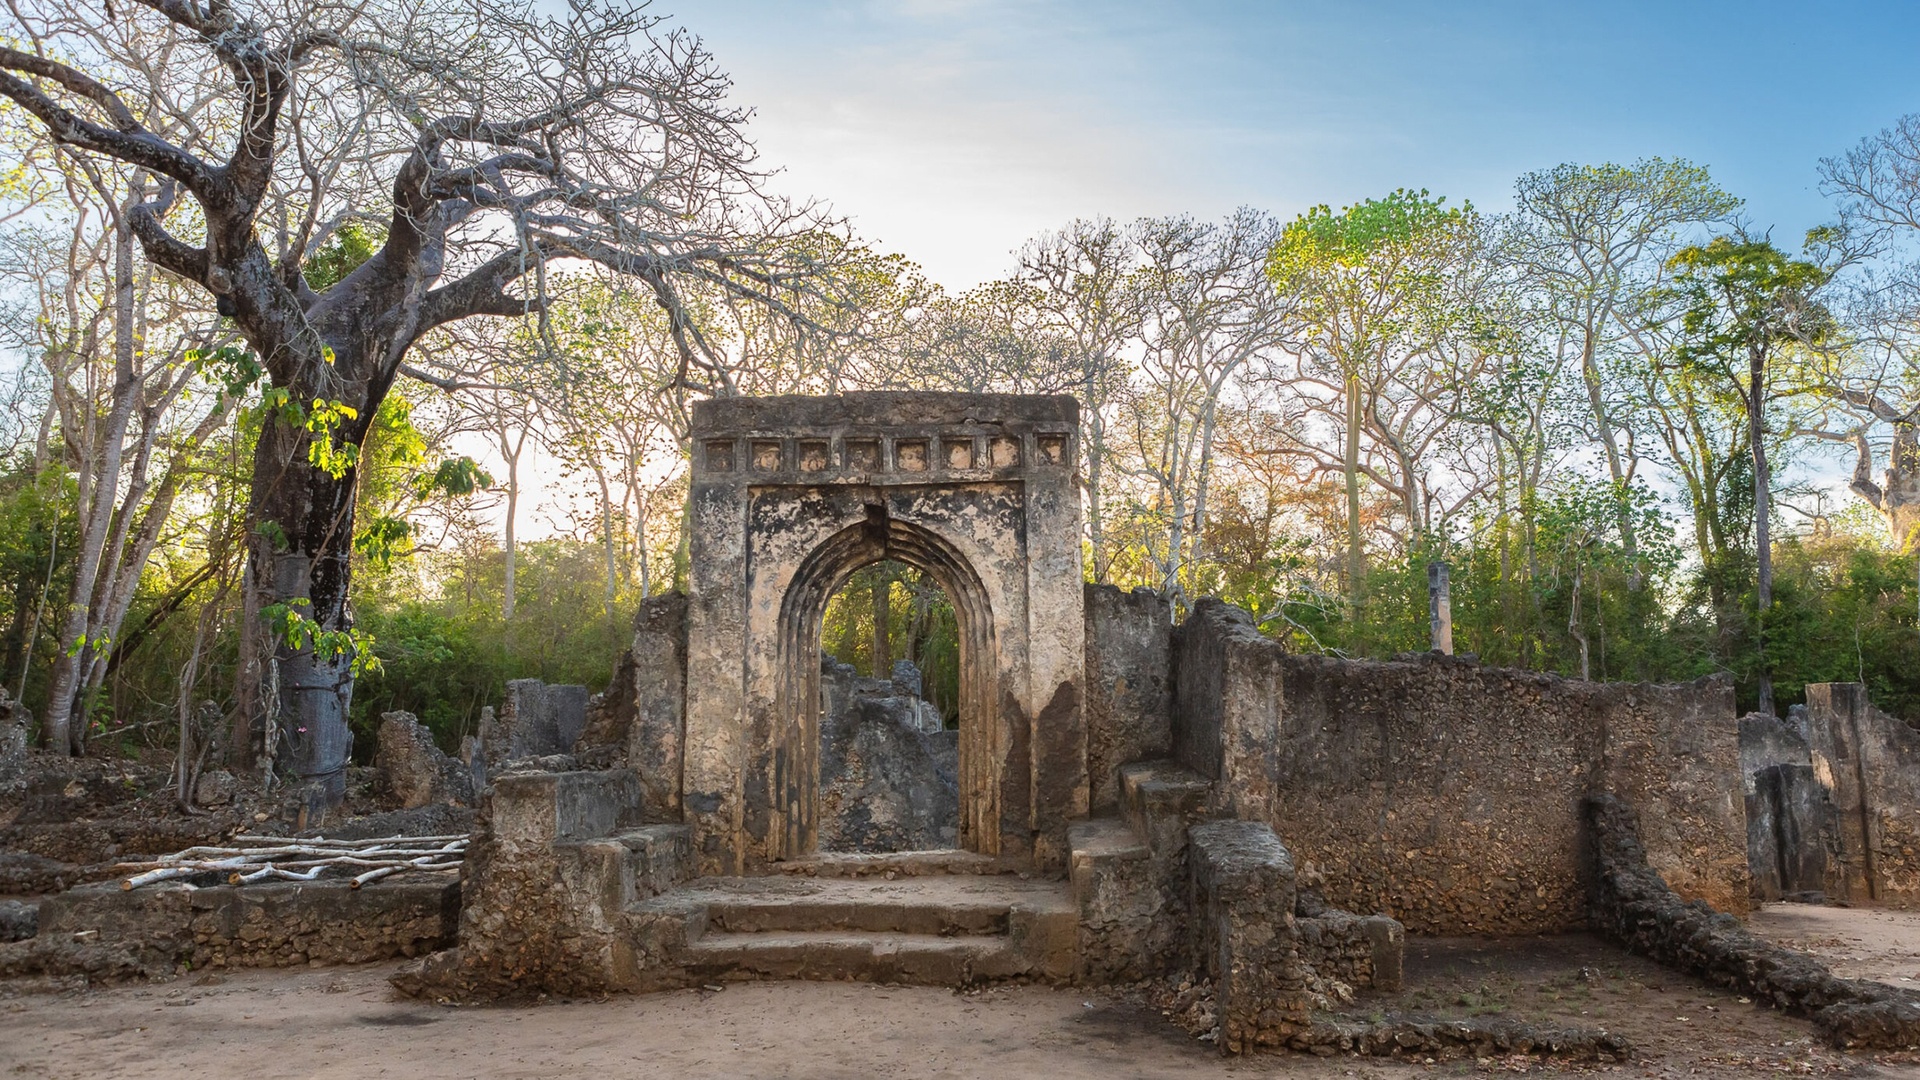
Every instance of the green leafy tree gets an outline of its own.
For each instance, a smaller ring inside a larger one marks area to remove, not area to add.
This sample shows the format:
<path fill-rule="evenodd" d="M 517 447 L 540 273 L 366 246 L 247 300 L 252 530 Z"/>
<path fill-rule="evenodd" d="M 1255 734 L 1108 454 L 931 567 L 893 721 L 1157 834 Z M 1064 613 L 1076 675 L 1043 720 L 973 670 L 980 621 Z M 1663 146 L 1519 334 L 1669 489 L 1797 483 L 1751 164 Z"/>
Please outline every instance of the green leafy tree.
<path fill-rule="evenodd" d="M 1359 604 L 1366 575 L 1361 513 L 1362 449 L 1372 399 L 1407 359 L 1435 350 L 1454 327 L 1461 310 L 1454 304 L 1450 278 L 1472 246 L 1476 217 L 1470 205 L 1451 207 L 1424 191 L 1400 190 L 1335 211 L 1322 204 L 1287 225 L 1267 259 L 1267 274 L 1278 291 L 1295 299 L 1292 337 L 1304 359 L 1316 369 L 1306 374 L 1331 384 L 1342 434 L 1340 465 L 1347 492 L 1347 578 L 1352 603 Z"/>
<path fill-rule="evenodd" d="M 1715 391 L 1736 401 L 1744 418 L 1751 474 L 1756 634 L 1765 657 L 1765 622 L 1774 598 L 1770 528 L 1772 475 L 1768 454 L 1768 407 L 1784 391 L 1793 391 L 1790 375 L 1777 369 L 1833 333 L 1833 319 L 1819 297 L 1832 272 L 1810 261 L 1791 258 L 1768 241 L 1741 237 L 1720 237 L 1707 244 L 1683 248 L 1669 262 L 1678 275 L 1674 286 L 1681 303 L 1681 336 L 1672 361 L 1709 381 Z M 1764 663 L 1757 675 L 1759 708 L 1770 713 L 1775 708 L 1771 677 Z"/>

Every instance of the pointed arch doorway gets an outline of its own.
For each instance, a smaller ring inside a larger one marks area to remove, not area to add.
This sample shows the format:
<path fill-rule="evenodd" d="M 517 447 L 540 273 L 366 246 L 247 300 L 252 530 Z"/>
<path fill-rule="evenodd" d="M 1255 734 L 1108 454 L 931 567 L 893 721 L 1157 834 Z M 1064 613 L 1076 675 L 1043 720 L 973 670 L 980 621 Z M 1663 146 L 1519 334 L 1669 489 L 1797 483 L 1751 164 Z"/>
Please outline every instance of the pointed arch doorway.
<path fill-rule="evenodd" d="M 818 844 L 820 626 L 829 597 L 852 572 L 881 559 L 898 560 L 932 577 L 953 601 L 961 642 L 959 788 L 961 846 L 973 851 L 1046 869 L 1064 864 L 1067 823 L 1087 813 L 1086 739 L 1080 707 L 1084 668 L 1080 499 L 1073 469 L 1078 406 L 1067 397 L 917 393 L 865 393 L 834 396 L 703 400 L 694 409 L 683 806 L 704 874 L 739 873 L 814 854 Z"/>
<path fill-rule="evenodd" d="M 795 855 L 819 850 L 820 747 L 823 712 L 821 686 L 822 627 L 829 600 L 856 571 L 890 559 L 921 571 L 939 586 L 953 607 L 958 634 L 959 674 L 957 681 L 959 747 L 958 756 L 959 846 L 985 855 L 1000 853 L 998 785 L 994 773 L 998 726 L 987 722 L 995 684 L 992 604 L 984 585 L 957 550 L 925 527 L 888 519 L 884 502 L 869 503 L 867 519 L 827 539 L 800 566 L 781 605 L 779 665 L 783 674 L 778 708 L 785 721 L 779 732 L 775 801 L 781 808 L 782 850 Z"/>

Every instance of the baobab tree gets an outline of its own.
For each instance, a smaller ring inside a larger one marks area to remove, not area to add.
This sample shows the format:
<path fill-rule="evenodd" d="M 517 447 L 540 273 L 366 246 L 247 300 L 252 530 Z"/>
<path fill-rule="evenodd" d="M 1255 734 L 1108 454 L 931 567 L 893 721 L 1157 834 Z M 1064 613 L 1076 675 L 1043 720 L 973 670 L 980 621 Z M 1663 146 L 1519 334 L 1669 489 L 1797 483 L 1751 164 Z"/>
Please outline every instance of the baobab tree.
<path fill-rule="evenodd" d="M 277 749 L 280 768 L 305 788 L 312 811 L 340 801 L 352 738 L 346 723 L 357 663 L 366 655 L 349 608 L 357 445 L 394 380 L 414 376 L 457 390 L 458 374 L 410 364 L 410 349 L 434 329 L 474 317 L 520 317 L 543 310 L 548 277 L 588 267 L 635 286 L 665 313 L 684 382 L 701 382 L 721 364 L 680 301 L 691 284 L 779 309 L 822 281 L 822 216 L 763 195 L 743 111 L 724 99 L 730 83 L 697 39 L 624 0 L 572 0 L 557 14 L 509 0 L 382 0 L 343 6 L 312 0 L 130 0 L 110 18 L 82 0 L 23 0 L 0 19 L 0 94 L 30 115 L 53 143 L 131 170 L 129 222 L 149 262 L 208 291 L 251 351 L 238 372 L 257 372 L 265 388 L 249 499 L 246 624 L 255 634 L 242 692 L 243 747 Z M 321 292 L 306 280 L 304 266 L 349 224 L 378 238 L 366 258 Z"/>

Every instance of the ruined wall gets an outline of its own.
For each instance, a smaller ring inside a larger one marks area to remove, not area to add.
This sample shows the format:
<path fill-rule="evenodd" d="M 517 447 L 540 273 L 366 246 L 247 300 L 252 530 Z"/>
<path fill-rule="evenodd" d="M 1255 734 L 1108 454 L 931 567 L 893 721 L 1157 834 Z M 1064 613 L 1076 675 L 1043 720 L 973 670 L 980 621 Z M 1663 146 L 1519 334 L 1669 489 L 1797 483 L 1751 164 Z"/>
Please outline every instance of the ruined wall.
<path fill-rule="evenodd" d="M 1275 810 L 1275 783 L 1279 776 L 1284 649 L 1260 633 L 1246 612 L 1212 597 L 1197 600 L 1191 614 L 1173 633 L 1174 715 L 1171 738 L 1175 758 L 1215 782 L 1210 809 L 1218 815 L 1266 821 Z"/>
<path fill-rule="evenodd" d="M 1920 733 L 1871 706 L 1860 683 L 1808 684 L 1806 715 L 1811 768 L 1816 780 L 1830 792 L 1834 835 L 1826 864 L 1827 898 L 1905 907 L 1920 905 Z"/>
<path fill-rule="evenodd" d="M 633 642 L 618 662 L 611 682 L 590 716 L 582 745 L 619 748 L 614 758 L 639 774 L 642 793 L 641 821 L 648 823 L 678 822 L 681 818 L 682 771 L 685 724 L 687 649 L 687 600 L 683 593 L 672 592 L 644 599 L 635 617 Z"/>
<path fill-rule="evenodd" d="M 1113 586 L 1088 584 L 1085 589 L 1086 704 L 1087 753 L 1091 809 L 1096 816 L 1116 812 L 1120 803 L 1119 769 L 1126 764 L 1168 756 L 1171 745 L 1171 617 L 1169 600 L 1144 587 L 1126 593 Z"/>
<path fill-rule="evenodd" d="M 81 887 L 47 898 L 39 908 L 39 937 L 99 944 L 129 943 L 160 963 L 234 967 L 267 967 L 365 963 L 402 956 L 420 956 L 453 945 L 458 921 L 461 886 L 443 874 L 414 881 L 385 881 L 355 889 L 345 880 L 306 883 L 273 883 L 242 886 L 166 884 L 124 892 L 114 881 Z"/>
<path fill-rule="evenodd" d="M 1300 862 L 1324 873 L 1326 900 L 1349 911 L 1389 913 L 1416 933 L 1535 933 L 1582 926 L 1585 916 L 1579 847 L 1581 798 L 1593 790 L 1614 791 L 1646 808 L 1648 856 L 1679 893 L 1737 912 L 1748 907 L 1746 839 L 1732 690 L 1723 680 L 1668 686 L 1587 683 L 1435 656 L 1408 662 L 1353 661 L 1288 654 L 1257 632 L 1245 612 L 1204 600 L 1175 634 L 1176 751 L 1188 765 L 1215 779 L 1215 811 L 1269 822 Z"/>
<path fill-rule="evenodd" d="M 1789 897 L 1808 899 L 1827 890 L 1827 853 L 1838 844 L 1830 792 L 1813 768 L 1805 707 L 1795 707 L 1786 719 L 1756 712 L 1742 717 L 1739 722 L 1741 769 L 1744 783 L 1751 893 L 1756 901 L 1771 901 Z"/>
<path fill-rule="evenodd" d="M 496 718 L 483 711 L 480 737 L 489 769 L 497 770 L 510 761 L 573 753 L 586 727 L 588 691 L 583 685 L 546 684 L 539 679 L 520 679 L 507 682 L 505 701 Z"/>
<path fill-rule="evenodd" d="M 941 729 L 937 710 L 897 681 L 861 678 L 851 666 L 822 657 L 823 716 L 821 720 L 819 850 L 835 852 L 889 852 L 955 848 L 958 843 L 958 731 Z M 919 673 L 905 665 L 916 687 Z"/>

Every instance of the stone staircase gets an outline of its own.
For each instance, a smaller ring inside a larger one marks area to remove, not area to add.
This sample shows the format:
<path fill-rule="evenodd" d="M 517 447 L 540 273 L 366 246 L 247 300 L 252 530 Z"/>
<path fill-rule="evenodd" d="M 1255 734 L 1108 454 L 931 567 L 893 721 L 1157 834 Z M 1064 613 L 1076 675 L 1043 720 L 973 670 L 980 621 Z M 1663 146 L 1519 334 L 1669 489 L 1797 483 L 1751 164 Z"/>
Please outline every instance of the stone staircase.
<path fill-rule="evenodd" d="M 685 984 L 774 978 L 865 981 L 957 986 L 1012 979 L 1066 981 L 1075 974 L 1078 907 L 1066 882 L 1024 879 L 1014 875 L 940 871 L 940 867 L 972 867 L 979 858 L 965 853 L 925 852 L 883 857 L 832 857 L 793 867 L 780 876 L 698 878 L 626 908 L 644 938 L 643 952 L 660 948 Z"/>

